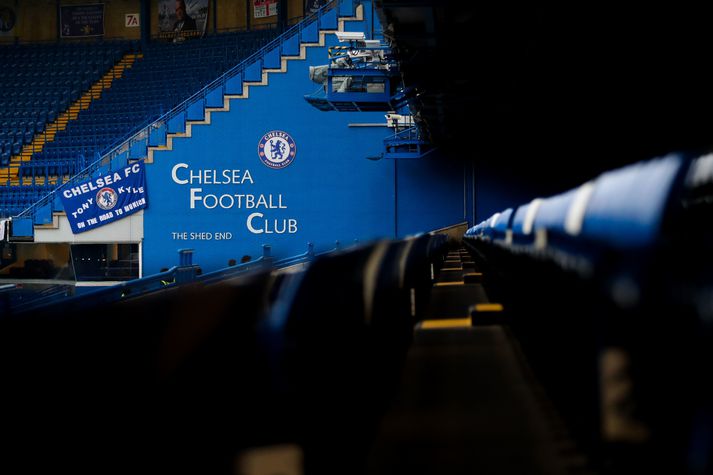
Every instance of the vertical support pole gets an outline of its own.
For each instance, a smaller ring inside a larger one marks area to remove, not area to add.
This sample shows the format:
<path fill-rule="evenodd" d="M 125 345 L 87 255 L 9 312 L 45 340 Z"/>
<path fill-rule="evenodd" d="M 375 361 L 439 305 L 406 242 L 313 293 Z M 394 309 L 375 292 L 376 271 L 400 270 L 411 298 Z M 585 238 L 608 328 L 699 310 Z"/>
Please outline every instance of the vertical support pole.
<path fill-rule="evenodd" d="M 278 5 L 278 31 L 281 32 L 285 31 L 287 28 L 287 20 L 288 0 L 279 0 Z"/>
<path fill-rule="evenodd" d="M 143 238 L 138 244 L 138 278 L 143 278 Z"/>
<path fill-rule="evenodd" d="M 217 0 L 213 0 L 212 5 L 212 9 L 213 29 L 213 34 L 217 33 Z"/>
<path fill-rule="evenodd" d="M 476 181 L 475 164 L 473 163 L 471 164 L 472 180 L 472 222 L 474 226 L 476 222 Z"/>
<path fill-rule="evenodd" d="M 56 26 L 57 42 L 61 36 L 61 17 L 60 19 L 61 11 L 60 0 L 56 0 Z"/>
<path fill-rule="evenodd" d="M 146 47 L 150 43 L 151 21 L 151 15 L 150 0 L 141 0 L 140 5 L 140 13 L 141 43 L 142 47 Z"/>
<path fill-rule="evenodd" d="M 468 189 L 467 182 L 466 163 L 463 166 L 463 220 L 467 222 L 468 218 L 467 214 L 467 201 Z"/>
<path fill-rule="evenodd" d="M 394 238 L 398 238 L 398 159 L 393 159 L 394 165 L 394 210 Z"/>

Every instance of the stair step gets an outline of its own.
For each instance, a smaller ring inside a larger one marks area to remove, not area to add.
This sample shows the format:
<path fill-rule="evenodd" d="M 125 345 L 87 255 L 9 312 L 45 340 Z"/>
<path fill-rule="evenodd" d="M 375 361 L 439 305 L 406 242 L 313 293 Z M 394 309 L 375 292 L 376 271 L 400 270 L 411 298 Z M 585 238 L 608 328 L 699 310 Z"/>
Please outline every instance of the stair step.
<path fill-rule="evenodd" d="M 144 57 L 143 53 L 133 53 L 126 55 L 105 74 L 99 81 L 95 83 L 76 101 L 65 111 L 59 114 L 56 120 L 45 127 L 45 131 L 40 135 L 36 136 L 28 148 L 24 148 L 19 157 L 13 157 L 14 162 L 9 165 L 7 174 L 17 176 L 20 164 L 31 159 L 33 154 L 43 149 L 44 144 L 53 141 L 57 132 L 65 129 L 69 121 L 77 118 L 80 111 L 88 109 L 92 101 L 100 98 L 103 91 L 111 86 L 114 80 L 122 77 L 125 70 L 131 68 L 134 62 Z M 287 56 L 298 56 L 301 48 L 299 35 L 294 35 L 297 45 L 293 54 L 289 47 L 286 52 L 283 48 L 272 50 L 263 65 L 263 60 L 259 60 L 223 90 L 201 103 L 201 110 L 210 107 L 220 110 L 223 106 L 223 95 L 241 95 L 245 92 L 243 82 L 262 82 L 264 74 L 264 69 L 276 69 L 281 67 L 282 59 Z M 157 145 L 153 145 L 150 139 L 148 145 L 154 148 L 161 148 L 165 142 L 166 132 L 181 134 L 185 132 L 185 124 L 188 119 L 199 120 L 203 118 L 203 114 L 199 114 L 197 109 L 181 114 L 179 120 L 172 120 L 159 135 L 153 139 Z M 70 177 L 56 176 L 46 178 L 43 176 L 30 179 L 11 178 L 11 183 L 42 184 L 59 183 Z M 316 43 L 319 39 L 319 27 L 313 28 L 309 26 L 303 34 L 302 41 Z M 332 18 L 326 20 L 331 26 Z M 329 26 L 325 23 L 322 28 Z"/>

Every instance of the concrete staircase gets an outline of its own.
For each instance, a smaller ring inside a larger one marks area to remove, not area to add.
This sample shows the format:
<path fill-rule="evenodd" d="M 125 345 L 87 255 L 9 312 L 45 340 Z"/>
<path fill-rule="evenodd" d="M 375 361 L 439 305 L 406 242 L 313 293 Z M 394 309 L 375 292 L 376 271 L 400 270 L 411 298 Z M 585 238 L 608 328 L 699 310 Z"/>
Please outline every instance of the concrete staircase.
<path fill-rule="evenodd" d="M 305 60 L 307 48 L 322 47 L 326 46 L 326 36 L 337 31 L 345 31 L 345 22 L 364 20 L 364 7 L 359 0 L 335 0 L 333 7 L 326 8 L 287 31 L 273 42 L 221 77 L 166 115 L 102 158 L 93 172 L 109 166 L 113 168 L 125 165 L 130 160 L 144 160 L 150 164 L 156 157 L 153 153 L 172 150 L 174 138 L 191 138 L 193 125 L 210 125 L 212 112 L 230 112 L 232 100 L 249 100 L 251 87 L 267 86 L 271 74 L 285 74 L 290 61 Z M 128 55 L 112 71 L 64 113 L 48 128 L 47 137 L 53 138 L 57 131 L 65 128 L 69 120 L 73 120 L 81 109 L 105 89 L 141 56 Z M 47 229 L 59 226 L 57 218 L 64 215 L 58 195 L 54 194 L 36 204 L 28 215 L 21 219 L 32 219 L 34 225 Z M 19 183 L 16 172 L 23 160 L 22 156 L 13 158 L 14 183 Z M 65 177 L 57 177 L 57 184 L 65 182 Z"/>

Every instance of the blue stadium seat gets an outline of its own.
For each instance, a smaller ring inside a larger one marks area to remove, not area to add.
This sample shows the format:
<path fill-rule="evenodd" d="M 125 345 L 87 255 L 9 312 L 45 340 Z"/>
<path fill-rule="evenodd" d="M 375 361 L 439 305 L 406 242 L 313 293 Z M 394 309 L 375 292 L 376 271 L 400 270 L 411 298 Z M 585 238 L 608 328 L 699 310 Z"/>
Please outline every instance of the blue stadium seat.
<path fill-rule="evenodd" d="M 685 161 L 681 155 L 672 154 L 662 158 L 636 164 L 603 174 L 594 183 L 594 188 L 587 204 L 582 225 L 581 236 L 593 241 L 617 248 L 638 248 L 654 244 L 659 235 L 667 202 L 673 185 Z"/>
<path fill-rule="evenodd" d="M 149 44 L 142 51 L 144 58 L 137 61 L 96 100 L 50 142 L 46 143 L 43 151 L 34 154 L 33 160 L 53 162 L 51 170 L 42 167 L 42 172 L 73 173 L 84 165 L 77 162 L 79 155 L 92 156 L 103 151 L 141 125 L 160 116 L 188 97 L 227 68 L 234 66 L 253 50 L 242 47 L 236 50 L 236 45 L 250 43 L 252 48 L 267 43 L 277 33 L 266 29 L 262 32 L 217 35 L 182 44 L 164 43 Z M 0 88 L 9 93 L 0 100 L 0 130 L 2 134 L 0 156 L 15 155 L 39 133 L 96 81 L 128 51 L 139 51 L 138 42 L 105 42 L 91 43 L 0 46 L 7 65 L 0 73 Z M 193 67 L 185 68 L 187 57 L 194 57 Z M 29 167 L 22 172 L 38 175 L 39 171 Z M 67 164 L 58 166 L 56 160 L 68 160 Z M 0 196 L 0 207 L 4 198 Z"/>
<path fill-rule="evenodd" d="M 575 189 L 555 196 L 544 199 L 540 202 L 533 224 L 534 230 L 543 229 L 560 233 L 565 233 L 565 223 L 569 208 L 573 201 L 577 190 Z"/>
<path fill-rule="evenodd" d="M 512 221 L 513 243 L 530 243 L 534 241 L 533 225 L 536 214 L 541 201 L 539 198 L 529 203 L 519 206 L 516 210 Z"/>
<path fill-rule="evenodd" d="M 513 208 L 508 208 L 502 212 L 497 215 L 491 224 L 492 234 L 491 233 L 492 239 L 500 240 L 504 240 L 506 237 L 507 231 L 510 230 L 511 220 L 513 217 Z"/>

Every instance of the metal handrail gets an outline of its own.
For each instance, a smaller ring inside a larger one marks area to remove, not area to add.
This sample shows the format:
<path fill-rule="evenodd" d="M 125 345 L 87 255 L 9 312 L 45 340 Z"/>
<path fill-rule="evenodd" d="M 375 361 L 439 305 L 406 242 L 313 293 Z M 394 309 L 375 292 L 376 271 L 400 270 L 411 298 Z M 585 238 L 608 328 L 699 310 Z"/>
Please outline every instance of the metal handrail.
<path fill-rule="evenodd" d="M 259 269 L 272 266 L 273 261 L 271 255 L 271 246 L 267 245 L 263 245 L 263 255 L 256 259 L 225 268 L 201 275 L 197 280 L 198 281 L 204 284 L 208 284 L 217 282 L 232 278 L 236 276 L 244 273 L 250 270 Z"/>
<path fill-rule="evenodd" d="M 333 253 L 342 249 L 338 240 L 333 249 L 315 254 L 313 243 L 308 243 L 307 251 L 301 254 L 276 261 L 271 257 L 271 246 L 263 244 L 263 255 L 254 260 L 203 274 L 199 273 L 200 266 L 191 264 L 175 266 L 163 272 L 150 276 L 131 280 L 97 290 L 93 292 L 74 296 L 62 300 L 63 304 L 80 301 L 82 306 L 91 306 L 99 303 L 104 304 L 147 295 L 154 292 L 190 283 L 209 285 L 225 281 L 254 270 L 265 269 L 280 269 L 298 264 L 311 262 L 317 257 Z M 36 309 L 46 304 L 51 305 L 57 301 L 32 301 L 33 305 L 12 308 L 14 312 L 21 313 Z"/>
<path fill-rule="evenodd" d="M 263 58 L 273 50 L 283 44 L 285 40 L 301 32 L 308 26 L 321 19 L 325 13 L 339 5 L 340 0 L 330 0 L 329 2 L 297 24 L 288 29 L 279 36 L 213 81 L 208 84 L 168 112 L 156 119 L 137 127 L 130 137 L 103 154 L 99 159 L 93 162 L 68 180 L 60 185 L 51 192 L 20 213 L 17 217 L 25 217 L 49 203 L 54 197 L 57 191 L 63 187 L 89 177 L 94 172 L 104 165 L 111 166 L 113 160 L 118 156 L 129 150 L 133 144 L 139 141 L 148 140 L 151 131 L 167 125 L 170 120 L 187 111 L 189 106 L 198 100 L 203 99 L 216 87 L 225 85 L 229 80 L 244 72 L 247 68 Z M 361 0 L 354 0 L 354 6 L 358 5 Z"/>
<path fill-rule="evenodd" d="M 396 131 L 393 135 L 390 136 L 385 139 L 386 141 L 415 140 L 422 141 L 422 135 L 420 130 L 417 124 L 413 124 L 404 129 Z"/>
<path fill-rule="evenodd" d="M 13 311 L 18 312 L 23 312 L 49 304 L 59 300 L 60 299 L 68 296 L 70 286 L 62 284 L 43 290 L 28 300 L 12 305 Z"/>

